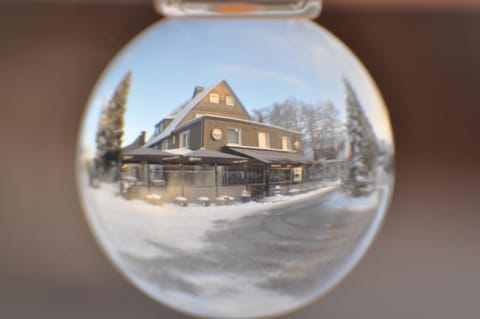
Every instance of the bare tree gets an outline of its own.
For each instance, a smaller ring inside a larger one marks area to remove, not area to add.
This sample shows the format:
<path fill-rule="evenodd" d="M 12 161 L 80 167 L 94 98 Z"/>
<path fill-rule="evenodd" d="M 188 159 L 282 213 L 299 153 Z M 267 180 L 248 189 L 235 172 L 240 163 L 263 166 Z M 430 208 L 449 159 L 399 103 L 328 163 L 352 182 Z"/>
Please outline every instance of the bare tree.
<path fill-rule="evenodd" d="M 342 132 L 342 126 L 340 121 L 338 112 L 332 102 L 309 104 L 295 98 L 290 98 L 280 103 L 275 103 L 271 106 L 253 111 L 258 121 L 261 113 L 261 118 L 265 123 L 297 131 L 301 133 L 305 150 L 312 153 L 314 159 L 329 158 L 336 157 L 337 148 L 336 146 L 341 138 Z"/>

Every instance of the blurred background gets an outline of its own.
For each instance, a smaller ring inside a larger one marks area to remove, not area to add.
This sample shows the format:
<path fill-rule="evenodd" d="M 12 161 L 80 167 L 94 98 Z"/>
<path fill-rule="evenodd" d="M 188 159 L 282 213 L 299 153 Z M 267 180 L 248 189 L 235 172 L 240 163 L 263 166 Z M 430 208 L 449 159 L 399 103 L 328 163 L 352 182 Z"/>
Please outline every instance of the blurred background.
<path fill-rule="evenodd" d="M 345 41 L 366 65 L 378 83 L 391 113 L 397 148 L 397 184 L 391 207 L 380 233 L 367 255 L 346 279 L 326 297 L 297 312 L 284 317 L 291 319 L 338 318 L 477 318 L 479 313 L 480 261 L 480 5 L 476 0 L 413 1 L 349 0 L 325 0 L 325 8 L 317 21 Z M 69 1 L 0 1 L 0 318 L 186 318 L 151 300 L 125 281 L 100 251 L 85 222 L 77 197 L 73 165 L 76 137 L 81 114 L 96 80 L 113 55 L 136 34 L 159 18 L 149 0 Z"/>

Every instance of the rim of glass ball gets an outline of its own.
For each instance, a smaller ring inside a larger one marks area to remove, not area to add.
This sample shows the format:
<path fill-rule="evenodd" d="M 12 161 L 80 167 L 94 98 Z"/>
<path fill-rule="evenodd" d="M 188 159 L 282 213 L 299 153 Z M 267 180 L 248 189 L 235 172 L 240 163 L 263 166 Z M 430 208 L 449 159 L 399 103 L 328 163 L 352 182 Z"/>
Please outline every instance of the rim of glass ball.
<path fill-rule="evenodd" d="M 322 7 L 322 0 L 223 0 L 153 0 L 154 6 L 159 13 L 164 16 L 179 18 L 278 18 L 299 18 L 314 19 L 320 14 Z"/>

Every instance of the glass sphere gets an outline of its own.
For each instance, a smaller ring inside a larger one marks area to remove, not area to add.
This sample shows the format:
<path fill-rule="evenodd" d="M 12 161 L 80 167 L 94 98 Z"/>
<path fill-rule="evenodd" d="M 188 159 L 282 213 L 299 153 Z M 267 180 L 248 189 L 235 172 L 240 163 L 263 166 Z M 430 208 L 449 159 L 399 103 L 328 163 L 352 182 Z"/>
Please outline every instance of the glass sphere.
<path fill-rule="evenodd" d="M 97 239 L 112 262 L 135 286 L 163 304 L 188 314 L 214 318 L 250 318 L 277 315 L 292 311 L 323 295 L 343 278 L 362 257 L 379 228 L 389 202 L 393 183 L 393 144 L 388 115 L 382 98 L 367 71 L 347 47 L 327 31 L 310 21 L 294 20 L 167 20 L 155 24 L 127 45 L 106 69 L 91 95 L 79 135 L 77 175 L 80 196 L 87 219 Z"/>

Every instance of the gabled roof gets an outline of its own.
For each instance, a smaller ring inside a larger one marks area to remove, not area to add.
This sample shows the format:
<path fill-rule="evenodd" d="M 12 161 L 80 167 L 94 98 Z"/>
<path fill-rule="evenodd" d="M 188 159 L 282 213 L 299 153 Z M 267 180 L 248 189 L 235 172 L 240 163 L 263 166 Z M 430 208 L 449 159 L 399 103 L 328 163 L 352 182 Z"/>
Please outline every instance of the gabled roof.
<path fill-rule="evenodd" d="M 176 112 L 169 116 L 174 116 L 174 118 L 164 130 L 158 135 L 151 138 L 146 142 L 145 147 L 149 147 L 166 138 L 171 134 L 178 125 L 195 107 L 199 102 L 209 94 L 212 90 L 224 81 L 220 81 L 209 88 L 202 91 L 195 96 Z"/>

